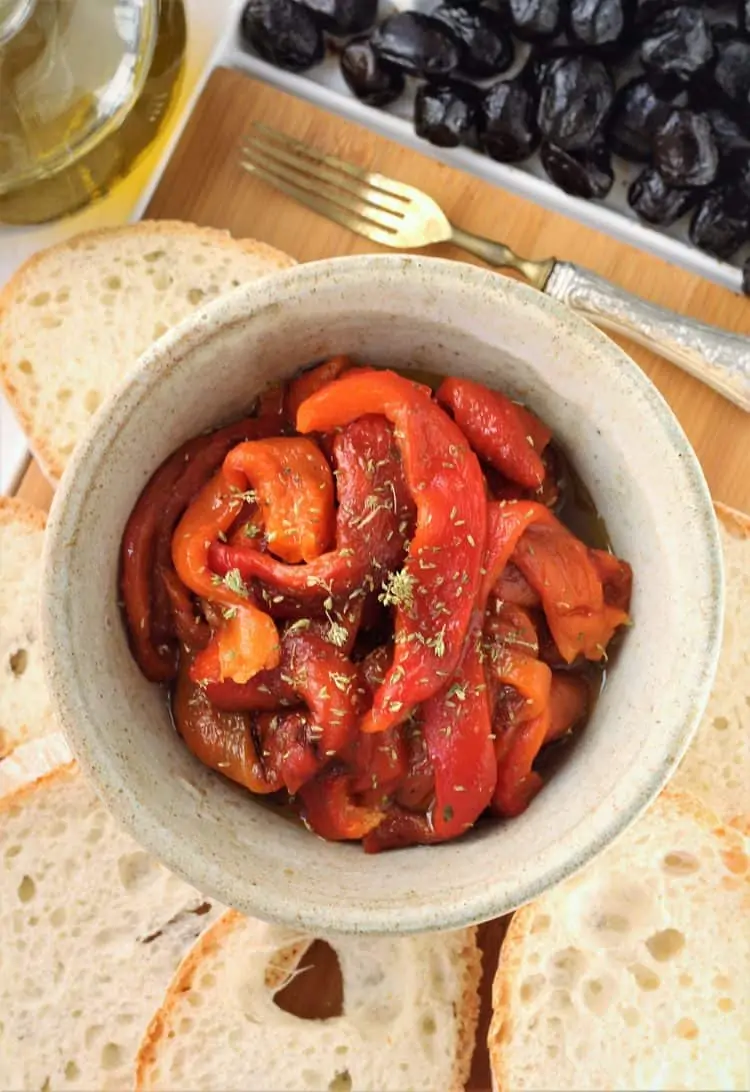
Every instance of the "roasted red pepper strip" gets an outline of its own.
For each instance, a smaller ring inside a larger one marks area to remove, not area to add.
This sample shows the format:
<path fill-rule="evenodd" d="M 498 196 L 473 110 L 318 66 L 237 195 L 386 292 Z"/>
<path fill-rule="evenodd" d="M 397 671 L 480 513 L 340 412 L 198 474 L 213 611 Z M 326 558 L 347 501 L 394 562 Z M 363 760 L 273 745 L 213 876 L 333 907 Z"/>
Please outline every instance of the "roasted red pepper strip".
<path fill-rule="evenodd" d="M 236 567 L 246 582 L 256 580 L 265 601 L 274 612 L 291 603 L 301 604 L 308 610 L 322 610 L 329 599 L 336 603 L 349 599 L 353 602 L 381 584 L 381 571 L 389 571 L 400 565 L 404 555 L 406 538 L 413 529 L 414 507 L 405 482 L 400 457 L 394 443 L 392 428 L 382 416 L 368 415 L 352 423 L 335 436 L 334 445 L 339 506 L 336 515 L 336 549 L 302 566 L 286 565 L 250 547 L 215 543 L 208 558 L 214 571 L 222 575 Z"/>
<path fill-rule="evenodd" d="M 295 423 L 299 406 L 315 392 L 330 382 L 336 379 L 346 370 L 353 366 L 348 356 L 339 355 L 303 373 L 291 382 L 288 387 L 285 398 L 285 408 L 290 420 Z"/>
<path fill-rule="evenodd" d="M 571 730 L 574 726 L 588 715 L 591 698 L 591 690 L 587 680 L 579 676 L 565 674 L 561 672 L 553 672 L 551 677 L 550 696 L 550 721 L 544 743 L 548 743 L 560 738 Z"/>
<path fill-rule="evenodd" d="M 541 601 L 538 595 L 514 564 L 508 563 L 501 574 L 495 585 L 493 590 L 498 602 L 511 603 L 524 608 L 533 608 L 539 606 Z"/>
<path fill-rule="evenodd" d="M 479 464 L 460 430 L 432 400 L 427 389 L 389 371 L 363 369 L 350 373 L 321 389 L 300 407 L 296 425 L 301 432 L 326 431 L 348 423 L 369 412 L 379 412 L 393 422 L 402 455 L 406 480 L 417 507 L 417 526 L 403 570 L 389 582 L 386 599 L 396 606 L 394 661 L 361 726 L 363 731 L 383 731 L 405 720 L 414 706 L 435 694 L 454 670 L 461 655 L 478 590 L 486 533 L 486 507 L 484 482 Z"/>
<path fill-rule="evenodd" d="M 279 437 L 242 443 L 233 448 L 224 460 L 223 474 L 230 487 L 242 494 L 250 483 L 265 530 L 265 537 L 271 551 L 288 563 L 310 561 L 326 551 L 333 534 L 334 498 L 333 479 L 329 464 L 318 447 L 307 438 L 295 437 Z"/>
<path fill-rule="evenodd" d="M 190 679 L 187 660 L 181 666 L 173 697 L 173 714 L 176 728 L 190 751 L 203 763 L 256 793 L 270 793 L 282 787 L 282 780 L 276 771 L 271 773 L 264 767 L 253 737 L 251 718 L 246 714 L 221 712 L 212 705 L 203 690 Z"/>
<path fill-rule="evenodd" d="M 508 817 L 514 817 L 522 813 L 543 785 L 541 776 L 532 770 L 532 765 L 540 750 L 548 733 L 550 719 L 549 704 L 540 715 L 511 725 L 499 738 L 496 749 L 498 765 L 497 782 L 492 802 L 492 809 L 495 813 Z"/>
<path fill-rule="evenodd" d="M 177 520 L 198 491 L 215 472 L 232 446 L 241 441 L 266 435 L 274 429 L 274 424 L 265 419 L 247 418 L 220 429 L 210 435 L 198 437 L 187 442 L 163 463 L 147 484 L 129 518 L 123 538 L 121 588 L 135 658 L 144 674 L 152 681 L 163 682 L 173 678 L 177 669 L 177 647 L 171 640 L 173 632 L 169 616 L 170 600 L 164 592 L 159 578 L 171 569 L 171 539 Z"/>
<path fill-rule="evenodd" d="M 173 537 L 173 562 L 179 577 L 193 592 L 225 607 L 223 624 L 206 649 L 197 655 L 193 670 L 199 673 L 215 663 L 212 647 L 218 648 L 220 677 L 243 683 L 263 669 L 275 667 L 279 663 L 280 651 L 279 639 L 273 620 L 249 601 L 249 594 L 238 574 L 228 574 L 223 581 L 215 579 L 208 568 L 208 550 L 213 539 L 228 529 L 234 521 L 243 502 L 241 497 L 231 489 L 221 472 L 207 483 L 182 517 Z"/>
<path fill-rule="evenodd" d="M 383 811 L 376 807 L 359 805 L 353 800 L 348 777 L 337 773 L 319 777 L 300 788 L 299 796 L 302 802 L 302 816 L 307 826 L 321 837 L 335 841 L 361 839 L 382 821 Z"/>
<path fill-rule="evenodd" d="M 546 618 L 555 643 L 564 660 L 570 664 L 579 654 L 594 662 L 606 657 L 606 648 L 617 627 L 629 621 L 626 610 L 606 604 L 601 579 L 586 547 L 544 507 L 534 505 L 539 509 L 537 516 L 522 536 L 513 554 L 513 561 L 540 597 Z"/>
<path fill-rule="evenodd" d="M 298 711 L 269 714 L 262 714 L 256 718 L 256 729 L 260 742 L 260 751 L 263 763 L 271 780 L 281 780 L 288 793 L 294 795 L 320 772 L 328 761 L 319 744 L 317 727 L 310 714 Z"/>
<path fill-rule="evenodd" d="M 488 505 L 486 548 L 483 563 L 484 576 L 478 593 L 471 626 L 460 664 L 445 686 L 422 706 L 421 716 L 423 736 L 434 773 L 435 800 L 430 816 L 421 816 L 418 823 L 406 812 L 399 818 L 391 813 L 382 826 L 371 833 L 365 847 L 368 852 L 414 843 L 430 844 L 450 839 L 464 833 L 490 803 L 497 779 L 497 764 L 492 739 L 491 713 L 484 662 L 482 635 L 487 600 L 501 570 L 533 515 L 528 505 L 524 508 L 498 502 Z"/>
<path fill-rule="evenodd" d="M 442 383 L 437 392 L 437 400 L 452 410 L 455 421 L 475 451 L 507 478 L 526 488 L 537 489 L 541 487 L 545 477 L 545 468 L 540 454 L 552 434 L 529 413 L 506 397 L 477 383 L 462 378 L 448 378 Z"/>
<path fill-rule="evenodd" d="M 341 650 L 314 632 L 289 632 L 282 641 L 282 660 L 276 670 L 263 672 L 241 687 L 220 681 L 217 676 L 216 654 L 211 647 L 197 656 L 192 670 L 193 678 L 201 681 L 210 700 L 220 708 L 249 709 L 273 709 L 286 702 L 303 701 L 309 709 L 321 752 L 330 758 L 344 750 L 352 741 L 362 712 L 365 706 L 366 691 L 361 682 L 358 670 Z"/>

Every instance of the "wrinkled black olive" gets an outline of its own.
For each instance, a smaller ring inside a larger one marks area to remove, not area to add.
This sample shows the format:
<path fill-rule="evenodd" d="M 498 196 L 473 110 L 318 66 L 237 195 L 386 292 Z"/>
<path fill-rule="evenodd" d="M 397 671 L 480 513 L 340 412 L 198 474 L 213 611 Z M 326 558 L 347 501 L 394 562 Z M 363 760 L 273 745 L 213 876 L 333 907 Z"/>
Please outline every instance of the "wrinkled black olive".
<path fill-rule="evenodd" d="M 570 46 L 560 44 L 552 45 L 548 44 L 535 45 L 530 52 L 527 61 L 519 75 L 533 95 L 538 99 L 539 88 L 547 70 L 553 61 L 559 58 L 572 56 Z"/>
<path fill-rule="evenodd" d="M 373 51 L 369 39 L 361 38 L 349 42 L 341 53 L 340 66 L 345 81 L 356 97 L 366 104 L 374 106 L 385 106 L 400 96 L 404 89 L 405 79 L 402 72 L 380 61 Z"/>
<path fill-rule="evenodd" d="M 705 196 L 695 213 L 691 222 L 689 234 L 692 242 L 701 249 L 723 260 L 729 259 L 745 242 L 750 241 L 750 202 L 742 194 L 724 189 L 716 189 Z"/>
<path fill-rule="evenodd" d="M 475 8 L 465 5 L 442 4 L 431 13 L 433 18 L 445 23 L 459 43 L 460 55 L 459 68 L 464 74 L 473 78 L 480 79 L 500 74 L 510 68 L 514 58 L 514 47 L 512 38 L 505 28 L 502 20 L 496 12 L 486 8 Z"/>
<path fill-rule="evenodd" d="M 478 125 L 484 150 L 494 159 L 504 162 L 519 162 L 531 155 L 539 144 L 540 137 L 535 115 L 535 101 L 531 92 L 519 78 L 509 81 L 496 83 L 486 91 L 481 101 L 478 117 Z"/>
<path fill-rule="evenodd" d="M 537 118 L 539 127 L 546 141 L 567 150 L 585 149 L 601 131 L 611 109 L 614 97 L 614 85 L 608 69 L 601 60 L 585 55 L 574 54 L 556 59 L 546 66 L 541 84 Z"/>
<path fill-rule="evenodd" d="M 719 164 L 719 156 L 709 118 L 686 109 L 674 109 L 653 134 L 653 164 L 668 184 L 679 186 L 707 186 L 715 180 Z"/>
<path fill-rule="evenodd" d="M 697 203 L 700 198 L 700 191 L 679 188 L 668 185 L 656 169 L 648 166 L 632 183 L 628 191 L 628 202 L 638 216 L 649 223 L 664 226 L 672 224 Z"/>
<path fill-rule="evenodd" d="M 571 39 L 589 49 L 610 49 L 623 41 L 629 28 L 631 6 L 630 0 L 571 0 L 568 16 L 568 23 Z"/>
<path fill-rule="evenodd" d="M 609 153 L 603 142 L 599 142 L 585 152 L 570 152 L 545 143 L 541 150 L 541 162 L 546 172 L 553 182 L 567 193 L 587 199 L 600 199 L 606 196 L 613 184 L 614 176 Z"/>
<path fill-rule="evenodd" d="M 446 76 L 458 67 L 459 51 L 457 42 L 444 24 L 421 13 L 408 11 L 396 14 L 386 19 L 374 32 L 371 40 L 374 51 L 382 60 L 395 65 L 408 74 L 428 76 Z"/>
<path fill-rule="evenodd" d="M 706 20 L 700 10 L 679 6 L 663 13 L 651 24 L 641 45 L 640 56 L 644 67 L 656 86 L 687 82 L 710 63 L 714 53 L 714 46 Z"/>
<path fill-rule="evenodd" d="M 651 145 L 654 132 L 667 118 L 672 108 L 667 102 L 657 96 L 648 80 L 639 76 L 623 86 L 616 94 L 610 123 L 608 140 L 611 148 L 615 153 L 632 162 L 649 162 L 651 155 Z"/>
<path fill-rule="evenodd" d="M 637 26 L 642 28 L 653 22 L 655 18 L 664 12 L 671 10 L 674 6 L 674 0 L 635 0 L 635 21 Z M 701 0 L 683 0 L 683 6 L 700 6 Z"/>
<path fill-rule="evenodd" d="M 243 42 L 249 45 L 264 59 L 282 68 L 298 72 L 303 71 L 322 60 L 325 52 L 323 34 L 309 10 L 293 0 L 248 0 L 241 17 L 240 31 Z"/>
<path fill-rule="evenodd" d="M 429 82 L 420 86 L 415 97 L 414 122 L 417 135 L 440 147 L 454 147 L 459 145 L 473 127 L 476 114 L 476 93 L 475 88 L 455 82 Z"/>
<path fill-rule="evenodd" d="M 721 41 L 717 44 L 715 58 L 711 66 L 708 93 L 717 105 L 734 113 L 737 118 L 747 124 L 750 120 L 750 42 L 735 36 Z M 706 90 L 701 79 L 699 83 L 698 92 Z"/>
<path fill-rule="evenodd" d="M 705 115 L 711 124 L 715 142 L 722 160 L 728 160 L 732 162 L 739 160 L 750 162 L 750 119 L 748 119 L 748 125 L 744 128 L 733 118 L 720 109 L 709 109 Z"/>
<path fill-rule="evenodd" d="M 518 38 L 528 41 L 539 41 L 556 37 L 562 28 L 563 12 L 562 0 L 509 0 L 508 7 L 514 33 Z"/>
<path fill-rule="evenodd" d="M 324 29 L 336 37 L 362 33 L 372 27 L 377 16 L 378 0 L 300 0 L 310 10 Z"/>
<path fill-rule="evenodd" d="M 743 196 L 750 201 L 750 156 L 737 165 L 737 172 L 732 181 L 734 188 Z"/>

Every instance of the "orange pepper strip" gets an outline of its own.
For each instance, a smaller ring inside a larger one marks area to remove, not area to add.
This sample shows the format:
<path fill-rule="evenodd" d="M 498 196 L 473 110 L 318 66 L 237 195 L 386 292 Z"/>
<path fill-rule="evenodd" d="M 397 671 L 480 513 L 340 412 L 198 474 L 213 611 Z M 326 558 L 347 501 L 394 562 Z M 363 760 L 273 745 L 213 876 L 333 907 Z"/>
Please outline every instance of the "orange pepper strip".
<path fill-rule="evenodd" d="M 414 706 L 435 694 L 452 674 L 462 654 L 480 584 L 487 515 L 484 481 L 477 459 L 457 425 L 433 402 L 429 389 L 389 371 L 358 369 L 321 388 L 301 405 L 296 421 L 299 432 L 328 431 L 370 413 L 384 414 L 394 425 L 407 483 L 417 508 L 417 526 L 403 570 L 388 589 L 395 606 L 395 656 L 382 686 L 376 692 L 372 709 L 362 720 L 361 731 L 381 732 L 406 720 Z"/>
<path fill-rule="evenodd" d="M 178 575 L 185 585 L 196 594 L 229 608 L 224 624 L 213 637 L 211 643 L 195 658 L 197 672 L 204 657 L 210 662 L 214 659 L 214 645 L 218 647 L 221 676 L 242 684 L 262 670 L 276 667 L 280 658 L 280 643 L 275 624 L 269 616 L 249 602 L 249 593 L 238 574 L 233 573 L 217 583 L 208 567 L 208 552 L 214 538 L 230 528 L 243 504 L 243 497 L 232 489 L 220 471 L 203 488 L 184 514 L 174 533 L 172 551 L 173 562 Z"/>
<path fill-rule="evenodd" d="M 502 684 L 512 686 L 526 701 L 524 720 L 540 716 L 549 705 L 552 673 L 547 664 L 524 653 L 501 646 L 493 667 L 498 680 Z"/>
<path fill-rule="evenodd" d="M 332 541 L 334 529 L 334 487 L 331 469 L 320 449 L 310 439 L 299 437 L 280 437 L 241 443 L 231 450 L 224 461 L 223 470 L 227 483 L 241 494 L 249 482 L 255 494 L 270 550 L 287 563 L 308 562 L 321 555 Z"/>
<path fill-rule="evenodd" d="M 340 354 L 305 372 L 290 382 L 286 392 L 285 401 L 286 412 L 293 423 L 296 419 L 297 413 L 301 404 L 317 391 L 330 382 L 338 378 L 346 370 L 352 367 L 352 363 L 349 357 Z"/>

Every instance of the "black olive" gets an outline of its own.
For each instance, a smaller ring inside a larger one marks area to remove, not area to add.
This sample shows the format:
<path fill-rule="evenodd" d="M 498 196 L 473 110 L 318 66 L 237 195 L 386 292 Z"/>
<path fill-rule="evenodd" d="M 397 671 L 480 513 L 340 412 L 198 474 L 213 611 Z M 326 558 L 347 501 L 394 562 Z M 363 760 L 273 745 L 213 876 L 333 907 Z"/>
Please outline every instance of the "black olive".
<path fill-rule="evenodd" d="M 705 196 L 692 219 L 689 232 L 691 241 L 701 249 L 723 260 L 728 260 L 746 242 L 750 241 L 750 202 L 740 193 L 724 188 L 712 190 Z"/>
<path fill-rule="evenodd" d="M 429 82 L 420 86 L 415 97 L 414 122 L 417 135 L 441 147 L 457 147 L 470 131 L 475 123 L 476 109 L 476 90 L 470 86 L 452 81 L 450 82 Z"/>
<path fill-rule="evenodd" d="M 666 119 L 673 107 L 657 96 L 648 80 L 639 76 L 623 86 L 616 94 L 608 136 L 609 145 L 615 153 L 632 162 L 648 162 L 651 157 L 651 145 L 654 132 Z"/>
<path fill-rule="evenodd" d="M 534 46 L 530 51 L 527 61 L 519 75 L 538 100 L 539 88 L 547 70 L 553 61 L 559 58 L 572 56 L 570 46 L 559 44 L 552 45 L 547 43 Z"/>
<path fill-rule="evenodd" d="M 344 36 L 361 33 L 373 27 L 377 14 L 378 0 L 300 0 L 311 11 L 324 30 L 335 36 Z"/>
<path fill-rule="evenodd" d="M 614 97 L 614 87 L 611 75 L 602 61 L 591 56 L 574 54 L 557 58 L 545 67 L 541 84 L 537 118 L 539 127 L 546 141 L 567 150 L 584 150 L 601 131 L 611 109 Z"/>
<path fill-rule="evenodd" d="M 528 41 L 539 41 L 556 37 L 562 28 L 563 14 L 563 6 L 560 0 L 509 0 L 508 4 L 509 14 L 514 32 L 518 38 Z"/>
<path fill-rule="evenodd" d="M 695 205 L 700 198 L 700 191 L 679 188 L 668 185 L 657 170 L 648 166 L 632 183 L 628 191 L 628 202 L 640 218 L 652 224 L 667 226 L 676 221 Z"/>
<path fill-rule="evenodd" d="M 496 83 L 486 91 L 481 101 L 478 116 L 478 126 L 483 147 L 489 156 L 502 162 L 519 162 L 529 157 L 538 146 L 540 137 L 536 119 L 535 99 L 532 93 L 521 79 Z"/>
<path fill-rule="evenodd" d="M 716 54 L 710 70 L 710 81 L 707 90 L 716 105 L 729 111 L 746 124 L 750 123 L 750 42 L 735 36 L 719 42 L 716 46 Z M 706 93 L 706 88 L 701 79 L 698 83 L 697 93 Z"/>
<path fill-rule="evenodd" d="M 750 0 L 738 0 L 738 20 L 740 27 L 746 35 L 750 35 Z"/>
<path fill-rule="evenodd" d="M 361 38 L 349 42 L 342 51 L 340 61 L 342 74 L 348 86 L 357 98 L 370 106 L 385 106 L 399 97 L 404 90 L 405 80 L 402 72 L 380 61 L 374 52 L 368 38 Z"/>
<path fill-rule="evenodd" d="M 717 109 L 709 109 L 705 115 L 711 124 L 715 142 L 722 160 L 736 161 L 740 160 L 750 162 L 750 124 L 744 128 L 733 118 L 721 110 Z"/>
<path fill-rule="evenodd" d="M 653 134 L 653 159 L 654 165 L 668 184 L 676 186 L 707 186 L 715 180 L 719 164 L 719 156 L 710 121 L 706 116 L 685 109 L 674 109 Z"/>
<path fill-rule="evenodd" d="M 568 16 L 569 33 L 572 40 L 586 48 L 610 50 L 623 42 L 629 29 L 632 4 L 629 0 L 571 0 Z"/>
<path fill-rule="evenodd" d="M 298 72 L 303 71 L 322 60 L 325 52 L 323 34 L 309 10 L 293 0 L 248 0 L 241 17 L 240 32 L 244 43 L 249 45 L 264 59 L 282 68 Z"/>
<path fill-rule="evenodd" d="M 678 6 L 659 15 L 649 28 L 641 46 L 640 55 L 643 65 L 656 87 L 687 83 L 711 61 L 715 49 L 708 26 L 702 11 L 683 6 Z"/>
<path fill-rule="evenodd" d="M 742 162 L 737 165 L 737 172 L 732 181 L 734 188 L 743 196 L 750 201 L 750 157 L 746 157 Z"/>
<path fill-rule="evenodd" d="M 465 75 L 478 79 L 499 75 L 510 67 L 514 58 L 514 47 L 512 38 L 505 28 L 503 21 L 497 13 L 487 8 L 476 8 L 461 4 L 442 4 L 431 14 L 446 25 L 459 43 L 460 55 L 459 68 Z"/>
<path fill-rule="evenodd" d="M 742 291 L 748 296 L 750 296 L 750 256 L 745 261 L 743 268 Z M 750 19 L 748 21 L 750 25 Z"/>
<path fill-rule="evenodd" d="M 635 0 L 635 22 L 638 27 L 645 27 L 652 22 L 658 16 L 664 12 L 672 10 L 675 7 L 674 0 Z M 701 0 L 683 0 L 683 6 L 690 6 L 701 7 Z"/>
<path fill-rule="evenodd" d="M 609 153 L 604 143 L 600 141 L 589 150 L 582 152 L 570 152 L 548 144 L 543 145 L 541 151 L 541 161 L 546 172 L 553 182 L 567 193 L 589 199 L 600 199 L 606 196 L 613 184 L 614 176 Z"/>
<path fill-rule="evenodd" d="M 411 75 L 438 76 L 448 75 L 459 66 L 459 50 L 457 42 L 444 24 L 421 13 L 408 11 L 396 14 L 386 19 L 374 32 L 371 40 L 374 51 L 383 60 L 396 66 Z"/>

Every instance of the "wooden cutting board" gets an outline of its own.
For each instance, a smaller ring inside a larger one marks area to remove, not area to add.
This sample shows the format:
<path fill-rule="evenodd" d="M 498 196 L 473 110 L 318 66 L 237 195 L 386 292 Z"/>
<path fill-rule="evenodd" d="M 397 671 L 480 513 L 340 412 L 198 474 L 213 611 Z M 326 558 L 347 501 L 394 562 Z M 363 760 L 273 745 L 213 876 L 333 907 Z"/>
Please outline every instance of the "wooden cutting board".
<path fill-rule="evenodd" d="M 148 217 L 181 219 L 229 230 L 237 236 L 253 236 L 287 252 L 302 261 L 382 249 L 305 210 L 239 168 L 239 147 L 255 119 L 315 144 L 322 149 L 423 188 L 440 202 L 448 217 L 467 230 L 507 242 L 520 253 L 532 257 L 556 256 L 579 262 L 648 299 L 729 329 L 750 335 L 750 301 L 522 199 L 377 136 L 368 131 L 226 68 L 213 73 L 147 211 Z M 709 389 L 647 351 L 622 339 L 621 343 L 652 378 L 677 414 L 700 458 L 715 498 L 750 512 L 750 418 Z M 299 1014 L 318 1018 L 333 1015 L 341 1005 L 341 985 L 335 959 L 327 947 L 318 944 L 310 971 L 298 977 L 285 1004 Z M 489 990 L 505 925 L 499 920 L 479 929 L 484 956 L 482 1011 L 469 1092 L 488 1092 L 490 1085 L 485 1039 L 489 1017 Z M 47 507 L 52 492 L 33 463 L 18 492 L 28 500 Z M 454 247 L 430 247 L 427 253 L 475 261 Z"/>

